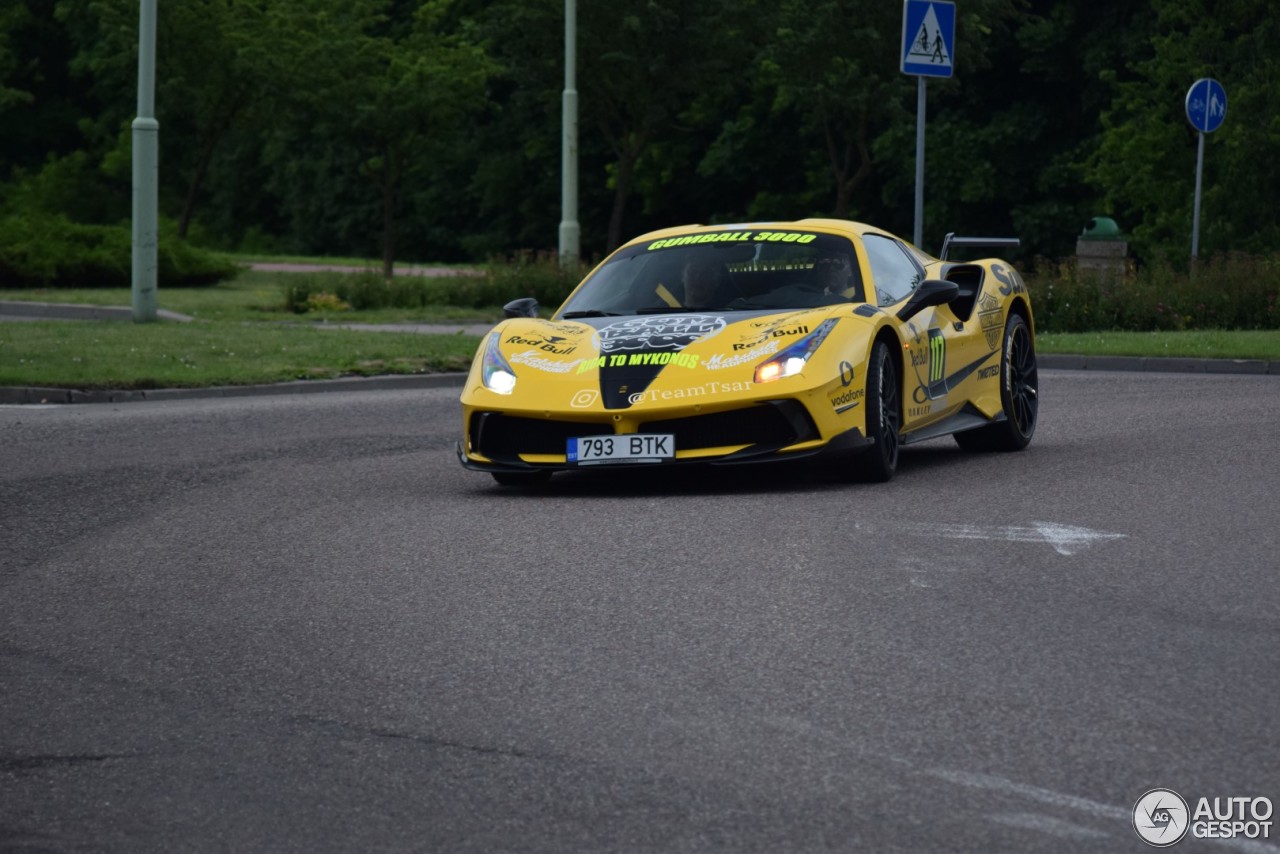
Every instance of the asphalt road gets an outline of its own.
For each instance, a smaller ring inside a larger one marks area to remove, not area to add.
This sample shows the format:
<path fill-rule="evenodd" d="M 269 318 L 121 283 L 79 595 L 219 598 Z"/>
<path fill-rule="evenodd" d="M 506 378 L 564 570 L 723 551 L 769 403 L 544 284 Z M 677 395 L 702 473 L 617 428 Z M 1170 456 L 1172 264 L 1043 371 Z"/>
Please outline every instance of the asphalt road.
<path fill-rule="evenodd" d="M 966 456 L 947 439 L 905 449 L 899 478 L 884 486 L 845 486 L 823 469 L 778 467 L 557 478 L 545 493 L 514 493 L 458 466 L 452 448 L 459 419 L 455 389 L 0 409 L 0 851 L 1148 851 L 1131 826 L 1134 801 L 1160 786 L 1188 799 L 1264 796 L 1280 802 L 1280 590 L 1277 586 L 1280 378 L 1044 371 L 1041 429 L 1025 454 Z M 1183 839 L 1175 851 L 1278 851 L 1275 825 L 1269 841 Z"/>

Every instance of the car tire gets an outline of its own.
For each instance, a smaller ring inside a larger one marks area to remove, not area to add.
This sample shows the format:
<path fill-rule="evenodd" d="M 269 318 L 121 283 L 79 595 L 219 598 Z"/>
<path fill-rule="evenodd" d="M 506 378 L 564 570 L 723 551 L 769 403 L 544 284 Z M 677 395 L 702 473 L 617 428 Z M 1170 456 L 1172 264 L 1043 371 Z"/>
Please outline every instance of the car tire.
<path fill-rule="evenodd" d="M 545 485 L 549 482 L 552 473 L 548 471 L 536 471 L 534 472 L 491 472 L 493 479 L 500 485 L 506 487 L 519 487 L 528 488 Z"/>
<path fill-rule="evenodd" d="M 1038 417 L 1038 373 L 1034 343 L 1029 326 L 1022 315 L 1011 314 L 1006 324 L 1001 351 L 1000 380 L 1001 401 L 1005 418 L 993 424 L 956 434 L 954 438 L 959 446 L 966 451 L 1005 452 L 1023 450 L 1029 443 L 1034 433 Z"/>
<path fill-rule="evenodd" d="M 868 364 L 866 426 L 867 437 L 872 443 L 854 457 L 854 475 L 856 479 L 867 482 L 885 482 L 891 479 L 896 471 L 900 444 L 899 432 L 902 422 L 901 403 L 901 388 L 895 362 L 889 346 L 883 339 L 874 344 Z"/>

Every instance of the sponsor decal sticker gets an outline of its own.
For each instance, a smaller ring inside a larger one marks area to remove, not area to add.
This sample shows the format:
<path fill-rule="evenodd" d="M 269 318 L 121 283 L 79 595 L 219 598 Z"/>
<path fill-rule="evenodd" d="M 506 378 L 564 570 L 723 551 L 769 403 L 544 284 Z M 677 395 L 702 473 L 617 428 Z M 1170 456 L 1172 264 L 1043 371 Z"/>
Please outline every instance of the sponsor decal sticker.
<path fill-rule="evenodd" d="M 1016 293 L 1026 293 L 1026 287 L 1017 271 L 999 264 L 993 264 L 991 269 L 994 276 L 1002 283 L 998 290 L 1002 296 L 1009 296 Z"/>
<path fill-rule="evenodd" d="M 699 365 L 700 356 L 681 352 L 662 351 L 664 352 L 623 353 L 601 356 L 585 360 L 578 366 L 576 373 L 581 374 L 587 371 L 607 367 L 627 367 L 649 365 L 665 366 L 674 365 L 691 370 Z"/>
<path fill-rule="evenodd" d="M 848 389 L 834 397 L 830 398 L 830 403 L 837 414 L 847 411 L 859 405 L 865 397 L 865 389 L 860 388 L 856 389 Z"/>
<path fill-rule="evenodd" d="M 601 352 L 607 354 L 624 351 L 681 350 L 698 340 L 715 335 L 727 325 L 723 317 L 708 315 L 685 315 L 676 317 L 636 317 L 610 324 L 597 330 Z"/>
<path fill-rule="evenodd" d="M 581 337 L 584 333 L 593 331 L 591 327 L 583 324 L 563 322 L 541 321 L 540 325 L 544 326 L 556 333 L 565 336 Z"/>
<path fill-rule="evenodd" d="M 941 329 L 932 328 L 928 330 L 929 340 L 929 385 L 941 382 L 945 375 L 946 347 L 946 340 Z"/>
<path fill-rule="evenodd" d="M 777 352 L 780 346 L 780 341 L 772 340 L 751 350 L 730 355 L 714 354 L 702 363 L 702 367 L 709 370 L 718 370 L 735 367 L 752 362 Z"/>
<path fill-rule="evenodd" d="M 808 325 L 781 327 L 776 325 L 772 328 L 763 330 L 759 333 L 743 337 L 739 343 L 732 345 L 735 351 L 746 350 L 757 346 L 772 338 L 779 338 L 807 334 L 811 331 Z"/>
<path fill-rule="evenodd" d="M 649 251 L 666 248 L 697 244 L 735 242 L 760 242 L 808 244 L 818 237 L 814 233 L 765 231 L 724 231 L 680 236 L 656 240 L 647 247 Z"/>
<path fill-rule="evenodd" d="M 599 391 L 595 389 L 581 389 L 572 396 L 569 405 L 574 408 L 588 408 L 595 404 L 599 397 Z"/>
<path fill-rule="evenodd" d="M 984 293 L 979 304 L 979 320 L 989 348 L 996 349 L 998 345 L 1004 324 L 1003 311 L 999 301 L 989 293 Z"/>
<path fill-rule="evenodd" d="M 576 342 L 571 342 L 563 336 L 550 335 L 539 338 L 527 338 L 517 335 L 513 335 L 506 338 L 506 343 L 536 347 L 541 350 L 556 355 L 569 355 L 576 349 Z"/>
<path fill-rule="evenodd" d="M 717 394 L 751 391 L 753 383 L 744 381 L 734 382 L 708 382 L 698 386 L 675 389 L 661 390 L 650 389 L 645 391 L 631 394 L 628 399 L 630 404 L 635 405 L 646 402 L 653 402 L 679 400 Z"/>
<path fill-rule="evenodd" d="M 569 361 L 545 358 L 536 350 L 531 349 L 512 356 L 509 360 L 511 363 L 525 365 L 540 370 L 553 373 L 567 373 L 581 362 L 581 359 Z"/>

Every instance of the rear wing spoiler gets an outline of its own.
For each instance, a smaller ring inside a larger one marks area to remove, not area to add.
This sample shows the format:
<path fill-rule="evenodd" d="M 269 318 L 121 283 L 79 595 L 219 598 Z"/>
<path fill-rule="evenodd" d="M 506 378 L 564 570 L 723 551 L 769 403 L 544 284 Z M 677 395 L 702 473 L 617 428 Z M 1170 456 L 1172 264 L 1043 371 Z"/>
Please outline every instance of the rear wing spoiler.
<path fill-rule="evenodd" d="M 957 236 L 952 232 L 945 235 L 940 254 L 939 259 L 946 261 L 950 247 L 958 247 L 1016 248 L 1020 246 L 1020 240 L 1016 238 L 978 237 Z"/>

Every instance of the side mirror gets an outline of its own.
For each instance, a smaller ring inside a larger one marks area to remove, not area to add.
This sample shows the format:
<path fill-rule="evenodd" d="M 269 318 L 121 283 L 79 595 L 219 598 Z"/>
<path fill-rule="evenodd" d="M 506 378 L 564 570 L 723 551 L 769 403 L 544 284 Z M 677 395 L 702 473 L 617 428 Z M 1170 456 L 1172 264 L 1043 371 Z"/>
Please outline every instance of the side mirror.
<path fill-rule="evenodd" d="M 907 320 L 927 307 L 947 304 L 958 298 L 960 293 L 959 286 L 953 282 L 935 279 L 923 281 L 910 298 L 897 313 L 898 320 Z"/>
<path fill-rule="evenodd" d="M 514 300 L 506 304 L 503 308 L 504 317 L 509 318 L 525 317 L 532 318 L 537 317 L 537 300 L 531 297 L 527 297 Z"/>

